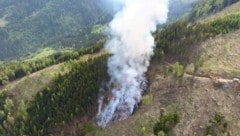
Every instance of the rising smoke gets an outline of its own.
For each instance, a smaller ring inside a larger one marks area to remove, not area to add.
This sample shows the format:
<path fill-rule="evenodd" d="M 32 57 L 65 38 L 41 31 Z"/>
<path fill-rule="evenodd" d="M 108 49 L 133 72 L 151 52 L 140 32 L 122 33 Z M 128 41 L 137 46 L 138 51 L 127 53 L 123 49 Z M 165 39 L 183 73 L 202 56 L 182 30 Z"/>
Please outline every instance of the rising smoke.
<path fill-rule="evenodd" d="M 105 47 L 112 55 L 108 61 L 108 72 L 111 78 L 111 79 L 105 88 L 101 88 L 100 91 L 101 94 L 99 98 L 99 111 L 97 117 L 97 124 L 100 126 L 105 127 L 108 122 L 112 120 L 123 120 L 129 117 L 133 113 L 135 108 L 137 108 L 138 104 L 141 102 L 142 94 L 146 86 L 147 81 L 145 75 L 147 71 L 153 51 L 155 46 L 154 41 L 152 34 L 156 29 L 156 25 L 166 22 L 168 13 L 168 0 L 114 0 L 117 2 L 122 4 L 122 7 L 120 11 L 115 14 L 113 21 L 109 24 L 109 28 L 111 39 L 106 43 Z M 104 104 L 104 95 L 102 95 L 106 90 L 110 90 L 110 96 L 107 104 Z"/>

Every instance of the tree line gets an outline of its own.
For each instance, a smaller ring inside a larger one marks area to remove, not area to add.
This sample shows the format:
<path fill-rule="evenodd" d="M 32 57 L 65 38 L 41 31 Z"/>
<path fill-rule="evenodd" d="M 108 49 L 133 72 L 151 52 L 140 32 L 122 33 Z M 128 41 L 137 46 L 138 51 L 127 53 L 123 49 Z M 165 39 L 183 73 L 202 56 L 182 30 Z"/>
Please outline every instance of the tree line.
<path fill-rule="evenodd" d="M 191 12 L 189 16 L 189 20 L 192 21 L 197 19 L 200 18 L 208 16 L 210 14 L 215 13 L 220 11 L 226 7 L 232 4 L 237 2 L 238 1 L 240 0 L 203 0 L 199 2 L 198 2 L 194 7 Z"/>
<path fill-rule="evenodd" d="M 195 45 L 197 45 L 209 38 L 221 34 L 225 34 L 240 28 L 240 14 L 238 13 L 236 14 L 224 15 L 217 18 L 213 20 L 200 22 L 195 22 L 189 23 L 188 21 L 184 20 L 180 20 L 173 23 L 158 31 L 154 34 L 156 43 L 155 56 L 157 58 L 163 58 L 165 54 L 165 56 L 170 56 L 171 58 L 175 58 L 179 61 L 184 62 L 188 61 L 190 59 L 188 54 L 190 53 L 192 48 L 190 47 L 198 47 Z"/>
<path fill-rule="evenodd" d="M 70 62 L 70 72 L 65 75 L 58 75 L 54 81 L 53 85 L 44 89 L 44 90 L 38 93 L 30 104 L 26 106 L 24 102 L 18 107 L 14 107 L 13 103 L 10 97 L 4 93 L 0 93 L 0 134 L 8 136 L 31 135 L 45 136 L 51 134 L 51 129 L 63 126 L 70 121 L 75 117 L 82 117 L 86 115 L 92 117 L 96 115 L 97 109 L 98 90 L 104 80 L 105 82 L 108 78 L 107 69 L 107 60 L 108 54 L 100 57 L 86 61 L 81 61 L 75 60 Z"/>
<path fill-rule="evenodd" d="M 64 52 L 59 52 L 52 55 L 35 60 L 25 61 L 19 61 L 15 62 L 7 63 L 0 65 L 0 86 L 5 85 L 9 82 L 25 76 L 27 75 L 43 69 L 52 65 L 56 64 L 70 60 L 78 59 L 80 57 L 86 54 L 90 54 L 95 53 L 100 51 L 103 47 L 104 40 L 99 40 L 94 46 L 86 48 L 82 48 L 82 49 L 78 51 Z"/>

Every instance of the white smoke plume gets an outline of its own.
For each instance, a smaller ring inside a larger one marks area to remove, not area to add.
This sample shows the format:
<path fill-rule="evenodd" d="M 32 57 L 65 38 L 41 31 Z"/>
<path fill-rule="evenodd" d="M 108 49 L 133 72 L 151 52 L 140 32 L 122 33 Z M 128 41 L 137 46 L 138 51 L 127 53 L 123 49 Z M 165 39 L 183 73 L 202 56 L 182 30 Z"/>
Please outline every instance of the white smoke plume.
<path fill-rule="evenodd" d="M 108 72 L 111 78 L 107 88 L 110 89 L 110 97 L 108 100 L 108 104 L 104 104 L 104 96 L 100 94 L 99 101 L 99 112 L 97 116 L 97 124 L 100 126 L 105 127 L 109 121 L 114 120 L 123 120 L 129 117 L 133 113 L 135 109 L 141 101 L 143 91 L 146 86 L 146 81 L 145 74 L 147 71 L 153 51 L 155 46 L 154 41 L 152 34 L 156 29 L 156 25 L 166 22 L 168 13 L 168 0 L 115 0 L 123 5 L 121 9 L 115 16 L 113 20 L 109 25 L 110 32 L 112 39 L 108 41 L 105 47 L 112 55 L 108 61 Z M 106 91 L 106 87 L 105 89 L 101 88 L 100 92 Z"/>

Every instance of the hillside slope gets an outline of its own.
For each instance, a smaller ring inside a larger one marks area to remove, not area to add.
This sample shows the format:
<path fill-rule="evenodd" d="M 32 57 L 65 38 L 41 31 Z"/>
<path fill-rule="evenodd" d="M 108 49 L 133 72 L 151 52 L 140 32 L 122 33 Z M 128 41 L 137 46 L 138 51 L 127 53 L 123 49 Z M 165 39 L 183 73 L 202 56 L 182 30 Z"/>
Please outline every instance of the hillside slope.
<path fill-rule="evenodd" d="M 154 56 L 147 74 L 149 85 L 148 91 L 144 94 L 142 102 L 131 117 L 123 121 L 110 122 L 106 128 L 102 129 L 95 125 L 95 116 L 97 112 L 98 89 L 108 80 L 107 71 L 107 59 L 109 56 L 106 51 L 101 50 L 102 46 L 98 47 L 96 51 L 90 48 L 86 51 L 73 52 L 69 51 L 65 57 L 60 55 L 66 65 L 62 64 L 54 63 L 43 68 L 39 71 L 32 71 L 32 65 L 20 68 L 25 72 L 25 77 L 14 81 L 10 79 L 8 84 L 0 88 L 0 134 L 5 135 L 35 135 L 44 136 L 48 135 L 91 136 L 153 136 L 157 135 L 164 136 L 236 136 L 240 135 L 240 111 L 239 107 L 240 103 L 240 90 L 239 51 L 240 17 L 239 8 L 239 3 L 237 3 L 221 12 L 202 19 L 195 22 L 187 22 L 177 21 L 167 25 L 154 34 L 156 39 L 156 47 Z M 29 61 L 36 61 L 46 54 L 53 54 L 52 50 L 50 49 L 29 58 Z M 106 93 L 106 98 L 104 101 L 108 102 L 111 94 Z M 44 60 L 41 65 L 45 64 Z M 101 25 L 99 29 L 103 29 Z M 231 11 L 226 14 L 226 11 Z"/>
<path fill-rule="evenodd" d="M 177 61 L 176 56 L 169 58 L 165 57 L 165 63 L 158 60 L 153 61 L 149 70 L 148 75 L 150 82 L 149 91 L 143 98 L 143 103 L 139 109 L 127 120 L 116 122 L 112 122 L 104 129 L 97 128 L 96 130 L 89 133 L 88 136 L 110 136 L 114 135 L 119 136 L 153 136 L 153 129 L 159 118 L 161 113 L 166 114 L 173 112 L 177 113 L 179 116 L 179 121 L 176 126 L 171 128 L 168 134 L 170 136 L 205 136 L 209 135 L 216 136 L 236 136 L 240 135 L 240 111 L 239 107 L 240 103 L 240 75 L 239 66 L 240 62 L 239 41 L 240 30 L 238 29 L 225 34 L 221 34 L 207 39 L 192 46 L 186 51 L 191 52 L 184 57 L 189 58 L 187 62 L 185 72 L 177 67 L 175 62 Z M 223 15 L 237 14 L 239 11 L 239 2 L 222 11 L 199 22 L 207 22 L 219 18 L 223 18 Z M 201 60 L 202 64 L 195 70 L 196 61 Z M 174 74 L 180 72 L 180 77 Z M 181 71 L 184 74 L 181 76 Z"/>
<path fill-rule="evenodd" d="M 110 136 L 114 135 L 119 136 L 140 136 L 138 135 L 150 136 L 153 132 L 153 127 L 159 117 L 161 110 L 168 112 L 177 112 L 180 116 L 180 120 L 176 127 L 170 132 L 169 136 L 188 136 L 186 135 L 206 136 L 207 128 L 211 125 L 211 120 L 214 120 L 216 114 L 222 114 L 227 124 L 227 128 L 226 135 L 228 133 L 232 136 L 240 135 L 240 111 L 239 107 L 240 103 L 240 82 L 233 82 L 233 78 L 239 77 L 240 72 L 237 65 L 240 64 L 239 56 L 233 54 L 238 52 L 239 44 L 238 38 L 231 36 L 239 34 L 240 30 L 224 35 L 223 35 L 202 43 L 204 49 L 202 53 L 197 55 L 198 57 L 202 55 L 208 57 L 205 53 L 211 53 L 211 59 L 206 59 L 203 66 L 200 69 L 198 76 L 194 76 L 185 74 L 181 80 L 171 76 L 166 78 L 164 75 L 164 64 L 152 63 L 149 73 L 150 83 L 149 92 L 145 97 L 152 98 L 149 103 L 142 102 L 143 104 L 132 117 L 124 121 L 110 123 L 105 129 L 98 129 L 94 132 L 90 133 L 89 136 L 95 135 L 98 136 Z M 201 70 L 211 70 L 213 73 L 204 74 Z M 218 41 L 217 44 L 207 44 L 211 41 Z M 226 51 L 226 47 L 221 47 L 228 45 L 230 50 Z M 217 135 L 224 136 L 225 134 L 218 132 Z M 225 56 L 232 56 L 229 59 Z M 144 134 L 141 133 L 144 127 Z M 219 40 L 219 39 L 229 39 L 227 40 Z M 218 64 L 224 64 L 224 67 Z M 227 73 L 222 74 L 223 71 Z M 237 71 L 234 73 L 231 71 Z M 219 54 L 224 52 L 224 54 Z"/>
<path fill-rule="evenodd" d="M 20 55 L 25 55 L 26 53 L 35 51 L 40 48 L 43 48 L 44 45 L 51 46 L 57 46 L 58 48 L 65 47 L 75 47 L 79 48 L 83 46 L 87 46 L 86 42 L 81 44 L 81 41 L 87 40 L 90 36 L 86 37 L 83 35 L 90 35 L 93 26 L 99 24 L 106 22 L 107 18 L 107 14 L 100 4 L 98 0 L 80 0 L 82 1 L 74 0 L 70 1 L 60 0 L 40 0 L 36 1 L 20 0 L 1 0 L 0 5 L 0 59 L 16 57 Z M 78 38 L 78 42 L 72 43 L 72 38 L 73 32 Z M 64 37 L 65 39 L 64 43 L 61 43 L 61 41 Z M 93 36 L 91 38 L 96 40 L 98 38 Z M 66 42 L 66 37 L 69 39 Z"/>

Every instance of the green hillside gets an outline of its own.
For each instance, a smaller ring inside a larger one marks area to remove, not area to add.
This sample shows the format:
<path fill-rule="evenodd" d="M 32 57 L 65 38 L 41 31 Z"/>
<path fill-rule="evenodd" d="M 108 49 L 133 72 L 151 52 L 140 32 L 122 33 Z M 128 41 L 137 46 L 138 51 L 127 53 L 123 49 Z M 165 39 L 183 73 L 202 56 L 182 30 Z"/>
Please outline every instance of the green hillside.
<path fill-rule="evenodd" d="M 66 47 L 75 48 L 79 48 L 93 44 L 97 40 L 102 36 L 98 34 L 91 34 L 93 25 L 102 24 L 107 21 L 107 13 L 103 9 L 100 4 L 97 0 L 80 0 L 82 1 L 74 0 L 69 1 L 63 0 L 40 0 L 36 1 L 20 0 L 0 0 L 0 60 L 7 58 L 12 58 L 24 55 L 30 52 L 34 52 L 38 49 L 42 48 L 46 46 L 49 47 L 62 48 Z"/>

